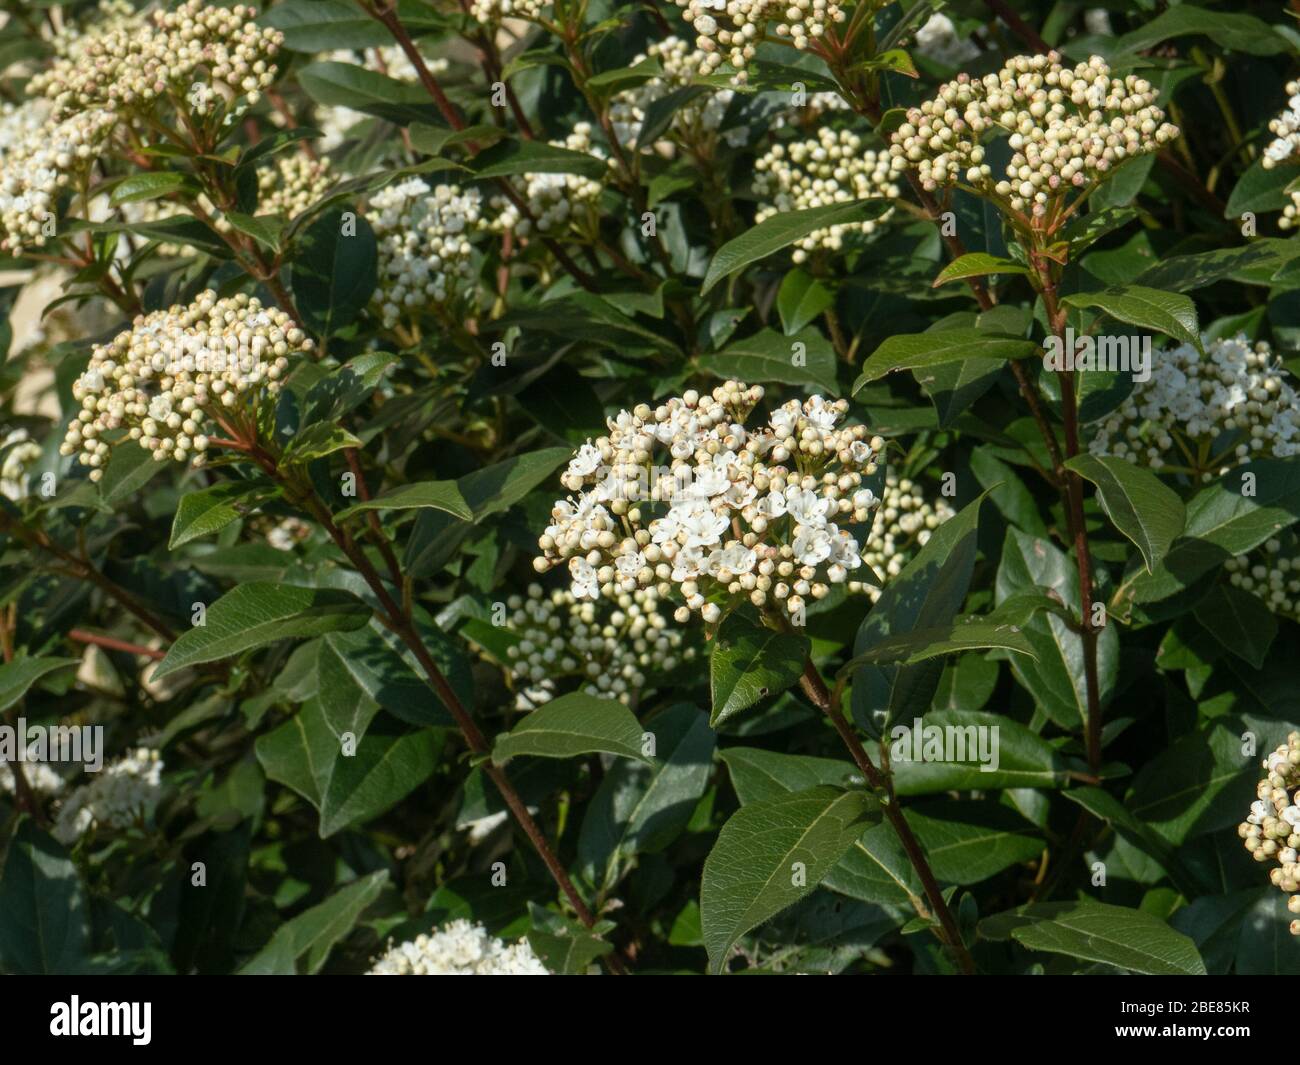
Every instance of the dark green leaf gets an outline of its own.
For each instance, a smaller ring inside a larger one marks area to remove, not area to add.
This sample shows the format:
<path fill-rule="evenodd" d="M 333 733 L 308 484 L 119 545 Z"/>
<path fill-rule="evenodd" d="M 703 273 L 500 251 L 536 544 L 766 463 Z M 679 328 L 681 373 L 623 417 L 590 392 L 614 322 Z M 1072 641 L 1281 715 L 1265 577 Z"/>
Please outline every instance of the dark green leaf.
<path fill-rule="evenodd" d="M 743 806 L 724 825 L 705 863 L 700 895 L 702 928 L 711 973 L 723 972 L 732 946 L 741 935 L 772 917 L 813 890 L 872 822 L 880 820 L 878 805 L 868 793 L 823 786 Z"/>
<path fill-rule="evenodd" d="M 1030 272 L 1027 267 L 1010 260 L 980 252 L 965 254 L 947 264 L 940 272 L 933 283 L 934 288 L 952 281 L 985 276 L 992 274 L 1013 274 L 1026 275 Z"/>
<path fill-rule="evenodd" d="M 277 958 L 288 958 L 290 975 L 297 969 L 295 963 L 301 962 L 301 973 L 317 974 L 327 961 L 334 946 L 351 932 L 366 909 L 372 904 L 389 881 L 388 870 L 379 870 L 358 879 L 340 889 L 323 902 L 305 911 L 280 927 L 270 943 L 241 970 L 245 974 L 271 973 L 278 972 Z"/>
<path fill-rule="evenodd" d="M 493 761 L 500 765 L 511 758 L 522 755 L 556 758 L 568 758 L 598 752 L 613 754 L 646 762 L 651 761 L 643 753 L 643 728 L 629 709 L 619 702 L 582 693 L 572 693 L 558 698 L 531 712 L 509 732 L 498 735 L 493 748 Z"/>
<path fill-rule="evenodd" d="M 1278 626 L 1276 617 L 1256 595 L 1229 584 L 1217 584 L 1194 608 L 1195 617 L 1229 652 L 1244 660 L 1257 670 L 1263 668 L 1269 648 L 1277 634 Z"/>
<path fill-rule="evenodd" d="M 251 513 L 264 502 L 279 494 L 279 487 L 266 480 L 250 481 L 227 481 L 186 494 L 179 502 L 173 521 L 168 547 L 172 549 L 216 532 L 232 522 Z"/>
<path fill-rule="evenodd" d="M 9 844 L 0 884 L 0 958 L 6 971 L 15 975 L 75 974 L 86 970 L 90 946 L 90 910 L 77 870 L 64 848 L 25 817 Z"/>
<path fill-rule="evenodd" d="M 710 658 L 710 675 L 712 706 L 710 724 L 715 727 L 762 700 L 780 694 L 796 682 L 803 672 L 809 651 L 808 637 L 798 634 L 777 632 L 757 624 L 741 612 L 734 612 L 724 619 L 715 638 Z"/>
<path fill-rule="evenodd" d="M 980 361 L 995 369 L 1007 360 L 1027 358 L 1041 352 L 1035 341 L 973 329 L 936 329 L 925 333 L 895 335 L 884 341 L 863 364 L 863 370 L 853 387 L 854 395 L 868 384 L 898 370 L 928 369 L 939 365 Z"/>
<path fill-rule="evenodd" d="M 179 636 L 155 671 L 155 680 L 188 667 L 225 658 L 284 639 L 317 636 L 329 632 L 354 630 L 367 623 L 371 615 L 371 609 L 350 593 L 331 589 L 318 589 L 267 582 L 253 582 L 237 586 L 208 607 L 204 623 Z"/>
<path fill-rule="evenodd" d="M 295 303 L 305 325 L 326 338 L 355 320 L 369 302 L 377 283 L 377 246 L 373 231 L 366 219 L 346 211 L 342 216 L 327 210 L 297 237 L 289 264 L 291 284 Z"/>
<path fill-rule="evenodd" d="M 723 245 L 712 259 L 701 292 L 706 293 L 720 281 L 749 265 L 788 246 L 803 237 L 819 229 L 862 222 L 877 218 L 889 208 L 888 200 L 863 200 L 776 214 Z"/>
<path fill-rule="evenodd" d="M 1011 935 L 1027 948 L 1115 966 L 1132 972 L 1150 975 L 1205 975 L 1205 967 L 1192 941 L 1156 917 L 1145 912 L 1088 900 L 1072 902 L 1038 904 L 1017 910 L 1017 917 L 1025 922 L 1012 929 Z"/>
<path fill-rule="evenodd" d="M 834 304 L 834 294 L 828 287 L 799 267 L 786 274 L 778 291 L 777 304 L 785 335 L 789 337 L 797 333 Z"/>
<path fill-rule="evenodd" d="M 1186 513 L 1180 497 L 1149 471 L 1120 458 L 1083 453 L 1068 460 L 1066 466 L 1096 486 L 1101 506 L 1119 530 L 1139 548 L 1149 571 L 1153 571 L 1185 527 Z"/>
<path fill-rule="evenodd" d="M 319 698 L 309 700 L 290 721 L 256 740 L 256 756 L 270 779 L 283 783 L 306 798 L 319 812 L 319 834 L 323 839 L 351 826 L 366 823 L 400 802 L 433 774 L 442 745 L 439 733 L 429 729 L 412 731 L 377 711 L 373 703 L 361 702 L 352 719 L 331 721 Z"/>
<path fill-rule="evenodd" d="M 404 485 L 390 489 L 369 500 L 359 502 L 335 514 L 336 520 L 342 522 L 361 512 L 429 508 L 440 510 L 467 521 L 473 520 L 473 513 L 461 494 L 456 481 L 436 481 Z"/>
<path fill-rule="evenodd" d="M 6 710 L 22 699 L 32 685 L 52 672 L 78 664 L 78 659 L 55 657 L 18 657 L 11 661 L 0 665 L 0 711 Z"/>
<path fill-rule="evenodd" d="M 768 328 L 752 336 L 733 342 L 716 354 L 703 356 L 699 361 L 700 370 L 716 377 L 812 386 L 835 395 L 840 394 L 836 377 L 836 360 L 833 347 L 816 329 L 811 327 L 793 336 L 785 336 Z"/>
<path fill-rule="evenodd" d="M 1096 292 L 1078 293 L 1064 297 L 1063 303 L 1071 307 L 1099 309 L 1117 320 L 1145 329 L 1166 334 L 1180 341 L 1199 346 L 1200 342 L 1195 305 L 1186 295 L 1135 285 Z"/>

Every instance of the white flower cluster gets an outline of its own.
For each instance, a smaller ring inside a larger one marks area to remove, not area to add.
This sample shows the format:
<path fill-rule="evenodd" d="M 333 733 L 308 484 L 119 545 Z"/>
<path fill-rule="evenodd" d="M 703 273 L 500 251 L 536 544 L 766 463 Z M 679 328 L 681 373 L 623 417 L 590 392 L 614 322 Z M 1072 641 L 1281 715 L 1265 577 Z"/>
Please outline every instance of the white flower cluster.
<path fill-rule="evenodd" d="M 1269 122 L 1268 129 L 1275 137 L 1263 150 L 1262 164 L 1265 169 L 1271 169 L 1280 163 L 1290 160 L 1300 149 L 1300 80 L 1287 83 L 1285 90 L 1288 97 L 1287 109 L 1281 112 Z"/>
<path fill-rule="evenodd" d="M 25 781 L 32 792 L 39 796 L 56 796 L 61 793 L 65 785 L 63 778 L 49 765 L 43 762 L 22 762 L 22 770 Z M 14 795 L 17 791 L 16 776 L 6 760 L 0 758 L 0 793 Z"/>
<path fill-rule="evenodd" d="M 269 545 L 279 551 L 291 551 L 300 543 L 308 539 L 312 532 L 312 526 L 307 522 L 294 516 L 290 516 L 283 519 L 266 531 L 266 540 Z"/>
<path fill-rule="evenodd" d="M 535 20 L 542 18 L 551 5 L 550 0 L 473 0 L 470 11 L 473 18 L 482 23 L 497 23 L 507 19 Z"/>
<path fill-rule="evenodd" d="M 762 201 L 754 219 L 759 223 L 776 214 L 868 199 L 895 198 L 901 193 L 897 185 L 890 182 L 891 166 L 888 154 L 863 148 L 863 138 L 847 129 L 837 132 L 823 125 L 814 139 L 775 145 L 755 162 L 754 191 Z M 869 235 L 892 213 L 892 209 L 879 219 L 820 228 L 795 242 L 792 257 L 797 264 L 806 260 L 809 254 L 821 251 L 840 252 L 846 237 L 854 234 Z"/>
<path fill-rule="evenodd" d="M 55 838 L 65 845 L 71 845 L 83 836 L 102 828 L 125 828 L 152 820 L 162 794 L 161 773 L 163 765 L 156 750 L 140 748 L 101 770 L 90 783 L 79 787 L 69 795 L 59 808 L 53 831 Z"/>
<path fill-rule="evenodd" d="M 268 165 L 259 168 L 257 172 L 259 199 L 257 211 L 259 215 L 279 215 L 291 220 L 323 199 L 335 182 L 328 159 L 313 159 L 302 153 L 280 155 Z"/>
<path fill-rule="evenodd" d="M 845 21 L 846 13 L 836 0 L 717 0 L 675 0 L 697 35 L 696 45 L 705 55 L 699 71 L 704 74 L 714 73 L 726 60 L 735 69 L 735 81 L 744 82 L 747 78 L 746 65 L 753 59 L 769 25 L 778 37 L 787 38 L 798 49 L 807 49 L 811 41 L 823 36 L 829 25 Z"/>
<path fill-rule="evenodd" d="M 943 497 L 935 497 L 932 501 L 922 494 L 920 485 L 910 480 L 887 473 L 871 533 L 863 556 L 864 560 L 885 583 L 898 575 L 919 549 L 925 545 L 936 528 L 955 515 L 955 511 Z M 851 582 L 850 591 L 862 590 L 874 604 L 884 589 L 870 584 Z"/>
<path fill-rule="evenodd" d="M 1266 774 L 1257 787 L 1257 798 L 1245 820 L 1238 827 L 1239 835 L 1257 862 L 1275 861 L 1278 865 L 1270 871 L 1270 883 L 1292 896 L 1288 901 L 1289 912 L 1300 914 L 1300 875 L 1300 763 L 1300 733 L 1291 732 L 1286 743 L 1278 746 L 1262 763 Z M 1293 935 L 1300 935 L 1300 919 L 1291 921 L 1290 930 Z"/>
<path fill-rule="evenodd" d="M 1300 453 L 1300 397 L 1266 342 L 1252 344 L 1243 334 L 1233 338 L 1212 341 L 1205 345 L 1208 358 L 1204 360 L 1190 343 L 1153 355 L 1150 379 L 1136 385 L 1129 397 L 1100 423 L 1089 446 L 1091 453 L 1125 458 L 1155 468 L 1170 466 L 1189 470 L 1207 480 L 1252 457 L 1284 457 Z"/>
<path fill-rule="evenodd" d="M 224 116 L 227 120 L 257 101 L 276 76 L 275 58 L 284 39 L 280 31 L 255 24 L 256 9 L 239 4 L 226 8 L 198 0 L 187 0 L 175 8 L 144 13 L 133 19 L 113 18 L 65 41 L 65 48 L 50 68 L 31 78 L 27 91 L 53 99 L 62 115 L 100 108 L 119 115 L 150 110 L 161 99 L 192 116 Z"/>
<path fill-rule="evenodd" d="M 20 501 L 28 495 L 30 478 L 28 470 L 30 466 L 41 458 L 42 452 L 40 445 L 31 440 L 26 429 L 16 429 L 9 432 L 0 443 L 0 450 L 3 454 L 3 461 L 0 465 L 0 494 L 13 501 Z"/>
<path fill-rule="evenodd" d="M 478 190 L 442 185 L 433 188 L 416 176 L 381 190 L 371 198 L 367 217 L 377 237 L 379 282 L 374 299 L 385 327 L 391 328 L 405 315 L 446 303 L 473 279 L 471 236 L 485 227 L 481 215 L 481 198 Z"/>
<path fill-rule="evenodd" d="M 958 37 L 954 23 L 949 17 L 937 11 L 915 32 L 915 48 L 919 54 L 945 67 L 958 67 L 979 57 L 980 49 L 967 38 Z"/>
<path fill-rule="evenodd" d="M 277 393 L 288 365 L 287 355 L 311 351 L 313 342 L 286 314 L 244 294 L 220 299 L 208 289 L 191 304 L 137 317 L 131 329 L 118 334 L 109 344 L 95 345 L 89 365 L 72 387 L 83 409 L 72 419 L 60 451 L 65 455 L 80 453 L 81 464 L 91 467 L 90 479 L 99 480 L 112 445 L 105 435 L 122 427 L 159 462 L 168 458 L 200 464 L 208 447 L 207 424 L 210 419 L 219 425 L 254 426 L 260 392 Z"/>
<path fill-rule="evenodd" d="M 1286 86 L 1288 101 L 1287 109 L 1271 120 L 1268 127 L 1275 137 L 1265 148 L 1262 158 L 1262 164 L 1265 169 L 1271 169 L 1284 162 L 1292 161 L 1300 149 L 1300 81 L 1291 81 Z M 1300 222 L 1300 190 L 1288 193 L 1291 202 L 1285 205 L 1282 216 L 1279 220 L 1279 227 L 1284 230 L 1295 228 Z"/>
<path fill-rule="evenodd" d="M 636 56 L 630 65 L 634 66 L 644 61 L 658 59 L 663 72 L 635 87 L 619 94 L 611 101 L 610 118 L 618 141 L 629 148 L 636 148 L 647 112 L 653 103 L 692 83 L 702 64 L 706 53 L 692 47 L 680 37 L 671 36 L 648 45 L 646 53 Z M 693 143 L 707 142 L 719 129 L 735 94 L 728 88 L 694 97 L 678 109 L 672 118 L 671 130 L 678 139 Z M 727 132 L 724 137 L 733 147 L 743 144 L 748 132 L 742 127 Z"/>
<path fill-rule="evenodd" d="M 1082 191 L 1124 160 L 1153 152 L 1179 134 L 1156 105 L 1157 90 L 1148 82 L 1131 74 L 1117 79 L 1099 55 L 1072 68 L 1062 66 L 1056 53 L 1011 59 L 1000 71 L 976 79 L 964 74 L 941 87 L 936 97 L 908 110 L 906 120 L 892 136 L 891 153 L 896 169 L 917 169 L 923 187 L 930 191 L 962 181 L 984 194 L 1004 200 L 1014 211 L 1031 211 L 1038 217 L 1048 214 L 1048 202 L 1061 202 L 1071 189 Z M 1001 179 L 995 179 L 980 141 L 985 134 L 998 129 L 1007 131 L 1013 155 Z"/>
<path fill-rule="evenodd" d="M 1085 29 L 1088 34 L 1110 37 L 1115 35 L 1112 25 L 1109 11 L 1105 8 L 1091 8 L 1085 10 L 1083 14 Z"/>
<path fill-rule="evenodd" d="M 427 935 L 393 946 L 376 962 L 366 975 L 550 975 L 525 939 L 509 945 L 489 934 L 483 926 L 464 919 L 456 919 Z"/>
<path fill-rule="evenodd" d="M 865 523 L 878 500 L 861 482 L 877 471 L 876 459 L 885 442 L 862 426 L 838 427 L 848 408 L 847 401 L 793 400 L 773 411 L 767 424 L 751 431 L 742 424 L 765 395 L 763 388 L 730 380 L 707 395 L 691 390 L 653 409 L 644 403 L 609 420 L 610 434 L 581 447 L 560 480 L 579 497 L 557 501 L 539 545 L 543 553 L 533 561 L 539 573 L 563 563 L 570 573 L 572 594 L 579 599 L 612 598 L 640 587 L 654 587 L 666 598 L 675 586 L 686 602 L 674 615 L 682 623 L 695 611 L 712 625 L 735 598 L 746 597 L 757 607 L 780 606 L 799 617 L 808 596 L 820 600 L 863 563 L 856 537 L 835 522 Z"/>
<path fill-rule="evenodd" d="M 1258 596 L 1273 613 L 1300 621 L 1300 548 L 1291 537 L 1287 543 L 1272 537 L 1253 552 L 1232 558 L 1225 563 L 1225 569 L 1232 585 Z"/>
<path fill-rule="evenodd" d="M 513 183 L 541 234 L 559 233 L 572 225 L 584 236 L 592 236 L 599 226 L 595 211 L 603 187 L 600 181 L 573 173 L 527 173 Z M 494 231 L 513 231 L 524 237 L 530 235 L 534 226 L 530 219 L 522 217 L 517 207 L 505 196 L 495 196 L 491 202 L 495 215 L 492 227 Z M 551 142 L 552 146 L 585 153 L 602 160 L 607 160 L 604 152 L 592 144 L 590 123 L 577 123 L 565 140 Z"/>
<path fill-rule="evenodd" d="M 117 119 L 108 111 L 98 110 L 67 116 L 58 121 L 50 119 L 48 103 L 31 99 L 19 106 L 7 105 L 0 112 L 0 248 L 18 256 L 24 249 L 43 247 L 54 234 L 56 201 L 62 189 L 80 186 L 112 134 Z"/>
<path fill-rule="evenodd" d="M 684 644 L 683 632 L 660 610 L 660 599 L 655 588 L 639 588 L 616 594 L 612 606 L 575 598 L 568 589 L 546 593 L 539 584 L 530 584 L 526 597 L 515 595 L 508 598 L 508 629 L 522 639 L 509 649 L 508 669 L 521 690 L 523 708 L 533 708 L 555 696 L 557 683 L 571 677 L 580 680 L 583 691 L 632 705 L 645 691 L 648 676 L 670 672 L 680 662 L 694 659 L 695 649 Z"/>

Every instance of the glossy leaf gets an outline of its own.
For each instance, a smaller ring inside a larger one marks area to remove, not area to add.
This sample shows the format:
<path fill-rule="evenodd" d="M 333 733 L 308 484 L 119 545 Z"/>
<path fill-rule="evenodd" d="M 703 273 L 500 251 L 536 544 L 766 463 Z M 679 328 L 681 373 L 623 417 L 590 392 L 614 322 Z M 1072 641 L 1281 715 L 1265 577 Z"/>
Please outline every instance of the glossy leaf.
<path fill-rule="evenodd" d="M 498 765 L 520 755 L 554 758 L 567 758 L 600 752 L 617 755 L 645 762 L 651 761 L 643 752 L 643 728 L 629 709 L 617 701 L 581 693 L 574 693 L 557 698 L 531 712 L 510 731 L 498 736 L 493 748 L 493 759 Z"/>
<path fill-rule="evenodd" d="M 705 863 L 700 898 L 703 939 L 708 952 L 710 972 L 722 972 L 731 949 L 739 937 L 811 892 L 879 814 L 875 801 L 865 792 L 840 790 L 823 786 L 744 806 L 727 821 Z"/>
<path fill-rule="evenodd" d="M 724 620 L 715 639 L 710 658 L 711 705 L 710 724 L 716 726 L 764 699 L 780 694 L 796 682 L 804 670 L 809 648 L 808 637 L 793 633 L 782 633 L 759 625 L 738 611 Z"/>
<path fill-rule="evenodd" d="M 237 586 L 208 607 L 204 624 L 192 628 L 177 639 L 153 674 L 157 679 L 187 667 L 227 658 L 283 639 L 316 636 L 329 632 L 353 630 L 365 625 L 371 616 L 370 608 L 350 593 L 328 589 L 317 589 L 266 582 L 254 582 Z"/>

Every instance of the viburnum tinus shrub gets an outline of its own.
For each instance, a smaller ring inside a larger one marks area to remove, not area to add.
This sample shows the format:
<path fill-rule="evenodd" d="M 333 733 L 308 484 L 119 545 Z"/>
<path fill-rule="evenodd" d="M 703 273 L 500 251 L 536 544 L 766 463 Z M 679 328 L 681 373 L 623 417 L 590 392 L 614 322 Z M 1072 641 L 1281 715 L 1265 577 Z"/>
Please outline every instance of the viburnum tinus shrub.
<path fill-rule="evenodd" d="M 1294 658 L 1300 650 L 1300 405 L 1294 373 L 1300 336 L 1300 112 L 1295 34 L 1271 6 L 954 4 L 280 0 L 261 5 L 115 1 L 36 4 L 0 2 L 0 227 L 7 356 L 0 377 L 0 967 L 4 972 L 502 974 L 768 971 L 858 973 L 1294 973 L 1300 858 Z"/>

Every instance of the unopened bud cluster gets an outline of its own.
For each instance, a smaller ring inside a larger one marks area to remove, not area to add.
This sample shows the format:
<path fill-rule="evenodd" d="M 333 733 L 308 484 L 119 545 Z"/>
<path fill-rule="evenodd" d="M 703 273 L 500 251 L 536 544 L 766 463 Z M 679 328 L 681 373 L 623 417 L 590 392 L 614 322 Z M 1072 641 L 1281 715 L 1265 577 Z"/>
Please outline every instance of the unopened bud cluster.
<path fill-rule="evenodd" d="M 59 807 L 52 835 L 65 845 L 70 846 L 82 837 L 102 829 L 123 829 L 151 823 L 162 794 L 161 772 L 164 767 L 157 750 L 139 748 L 100 771 L 90 783 L 76 788 Z"/>
<path fill-rule="evenodd" d="M 755 220 L 759 223 L 777 214 L 869 199 L 896 198 L 901 190 L 890 181 L 891 169 L 888 154 L 863 148 L 863 137 L 847 129 L 835 131 L 823 125 L 814 139 L 778 144 L 756 160 L 753 187 L 761 202 Z M 878 219 L 821 228 L 795 241 L 792 257 L 797 264 L 805 261 L 810 253 L 842 251 L 846 236 L 871 234 L 892 210 Z"/>
<path fill-rule="evenodd" d="M 259 198 L 257 211 L 258 215 L 280 215 L 290 221 L 322 200 L 334 183 L 328 159 L 313 159 L 300 152 L 278 156 L 272 163 L 257 170 Z"/>
<path fill-rule="evenodd" d="M 609 603 L 576 599 L 568 589 L 546 593 L 539 584 L 531 584 L 526 596 L 512 595 L 507 601 L 509 630 L 521 639 L 509 649 L 508 667 L 528 709 L 550 700 L 566 680 L 577 678 L 582 691 L 633 705 L 646 690 L 651 676 L 669 673 L 681 662 L 693 660 L 696 649 L 685 645 L 682 629 L 663 611 L 655 588 L 638 588 L 617 594 Z"/>
<path fill-rule="evenodd" d="M 473 0 L 469 11 L 473 18 L 482 23 L 498 23 L 505 19 L 537 20 L 543 17 L 551 6 L 550 0 Z"/>
<path fill-rule="evenodd" d="M 1204 360 L 1191 343 L 1153 355 L 1150 379 L 1136 384 L 1132 393 L 1098 425 L 1089 449 L 1095 454 L 1128 458 L 1142 466 L 1186 468 L 1208 479 L 1254 457 L 1284 457 L 1300 453 L 1300 396 L 1267 342 L 1251 343 L 1244 335 L 1207 342 Z"/>
<path fill-rule="evenodd" d="M 1262 158 L 1262 164 L 1265 169 L 1272 169 L 1280 163 L 1290 160 L 1300 149 L 1300 81 L 1288 82 L 1285 88 L 1288 98 L 1287 109 L 1281 112 L 1269 122 L 1268 128 L 1275 138 L 1265 147 Z"/>
<path fill-rule="evenodd" d="M 941 495 L 929 499 L 922 492 L 922 486 L 914 481 L 887 473 L 872 527 L 863 556 L 865 562 L 886 584 L 899 575 L 904 567 L 927 542 L 935 529 L 955 515 L 955 511 Z M 865 582 L 851 582 L 850 591 L 863 591 L 873 603 L 878 599 L 883 589 Z"/>
<path fill-rule="evenodd" d="M 53 36 L 56 57 L 49 67 L 36 73 L 25 86 L 27 102 L 0 115 L 0 248 L 11 253 L 42 246 L 54 235 L 54 205 L 62 189 L 82 187 L 94 162 L 108 153 L 109 142 L 120 126 L 135 124 L 149 140 L 157 137 L 158 105 L 181 116 L 177 126 L 190 136 L 209 119 L 214 126 L 226 125 L 257 99 L 276 77 L 275 58 L 283 39 L 279 31 L 256 25 L 254 8 L 237 5 L 227 8 L 196 0 L 188 0 L 174 9 L 133 13 L 109 4 L 101 20 Z"/>
<path fill-rule="evenodd" d="M 510 945 L 489 934 L 483 926 L 458 918 L 431 933 L 389 948 L 374 964 L 366 975 L 550 975 L 525 939 Z"/>
<path fill-rule="evenodd" d="M 597 207 L 603 186 L 600 181 L 572 173 L 527 173 L 512 182 L 532 218 L 524 217 L 514 203 L 504 196 L 493 197 L 491 204 L 495 215 L 491 224 L 494 231 L 514 231 L 525 238 L 535 229 L 542 234 L 559 234 L 572 227 L 579 236 L 590 238 L 597 234 L 599 223 Z M 604 152 L 593 145 L 591 124 L 582 121 L 564 140 L 551 142 L 552 146 L 587 154 L 607 162 Z"/>
<path fill-rule="evenodd" d="M 187 0 L 172 10 L 155 10 L 130 19 L 111 19 L 79 35 L 66 39 L 66 47 L 49 69 L 32 77 L 27 90 L 53 99 L 61 115 L 101 108 L 123 117 L 149 113 L 160 99 L 194 117 L 220 116 L 227 120 L 257 101 L 276 76 L 275 58 L 284 39 L 280 31 L 255 24 L 256 10 L 241 4 L 226 8 L 200 0 Z"/>
<path fill-rule="evenodd" d="M 77 188 L 85 181 L 93 164 L 101 156 L 117 122 L 108 111 L 96 110 L 52 120 L 47 102 L 32 99 L 19 106 L 6 104 L 0 112 L 0 248 L 14 255 L 45 245 L 55 234 L 57 200 L 64 189 Z"/>
<path fill-rule="evenodd" d="M 1057 53 L 1013 58 L 999 71 L 980 78 L 964 74 L 941 87 L 936 97 L 908 110 L 906 119 L 892 136 L 891 153 L 896 169 L 917 169 L 922 186 L 929 191 L 961 182 L 1019 212 L 1030 212 L 1036 217 L 1054 215 L 1071 189 L 1081 193 L 1125 160 L 1156 151 L 1179 134 L 1156 105 L 1157 92 L 1149 82 L 1132 74 L 1118 79 L 1099 55 L 1072 68 L 1063 66 Z M 996 176 L 985 159 L 984 136 L 1006 130 L 1013 155 L 1002 176 Z"/>
<path fill-rule="evenodd" d="M 741 599 L 799 616 L 809 599 L 821 599 L 862 565 L 860 544 L 841 523 L 866 523 L 877 499 L 862 481 L 875 473 L 883 441 L 861 425 L 839 426 L 849 404 L 817 397 L 791 401 L 773 411 L 766 425 L 750 430 L 743 425 L 764 396 L 764 388 L 730 380 L 706 394 L 691 390 L 653 408 L 644 403 L 607 421 L 611 433 L 581 447 L 560 479 L 578 497 L 557 501 L 534 564 L 539 573 L 563 564 L 569 570 L 572 594 L 579 599 L 609 598 L 652 586 L 665 598 L 675 590 L 686 602 L 674 615 L 683 623 L 696 611 L 711 625 Z"/>
<path fill-rule="evenodd" d="M 1285 539 L 1271 538 L 1250 553 L 1232 558 L 1225 563 L 1225 570 L 1232 585 L 1257 596 L 1273 613 L 1300 621 L 1300 546 L 1289 532 Z"/>
<path fill-rule="evenodd" d="M 444 305 L 473 282 L 474 271 L 470 238 L 484 228 L 479 191 L 447 185 L 430 186 L 415 176 L 379 191 L 371 198 L 367 218 L 373 228 L 378 242 L 378 284 L 374 299 L 384 326 L 389 329 L 407 316 Z"/>
<path fill-rule="evenodd" d="M 630 65 L 658 59 L 663 72 L 635 87 L 619 94 L 611 101 L 610 118 L 616 137 L 629 148 L 650 146 L 638 144 L 643 123 L 651 105 L 693 82 L 707 54 L 677 36 L 670 36 L 647 46 L 646 52 L 635 57 Z M 705 93 L 684 102 L 674 113 L 669 127 L 674 138 L 686 143 L 707 146 L 720 128 L 735 95 L 729 88 Z M 725 133 L 726 140 L 734 146 L 744 143 L 747 131 L 742 127 Z"/>
<path fill-rule="evenodd" d="M 13 501 L 23 500 L 29 494 L 30 467 L 41 459 L 42 453 L 40 445 L 30 439 L 29 433 L 24 429 L 17 429 L 9 432 L 0 443 L 0 451 L 3 455 L 3 460 L 0 464 L 0 495 Z"/>
<path fill-rule="evenodd" d="M 837 0 L 675 0 L 697 35 L 697 47 L 705 54 L 700 73 L 713 74 L 726 60 L 734 70 L 736 82 L 747 81 L 747 67 L 769 28 L 778 37 L 787 39 L 798 49 L 807 49 L 811 42 L 822 37 L 829 26 L 845 21 L 846 13 Z"/>
<path fill-rule="evenodd" d="M 1300 746 L 1300 733 L 1292 732 L 1286 741 L 1262 761 L 1266 774 L 1257 787 L 1257 798 L 1245 820 L 1238 827 L 1238 833 L 1256 861 L 1278 863 L 1270 871 L 1270 883 L 1289 894 L 1288 909 L 1296 915 L 1300 912 L 1300 858 Z M 1289 923 L 1292 935 L 1300 935 L 1300 918 Z"/>
<path fill-rule="evenodd" d="M 1293 190 L 1287 194 L 1290 201 L 1284 206 L 1282 215 L 1278 221 L 1279 228 L 1285 230 L 1296 228 L 1300 223 L 1300 190 Z"/>
<path fill-rule="evenodd" d="M 106 344 L 94 346 L 89 365 L 73 385 L 73 394 L 83 407 L 71 422 L 60 450 L 64 455 L 79 454 L 81 463 L 91 468 L 90 479 L 98 480 L 110 455 L 112 431 L 127 428 L 131 438 L 161 461 L 171 458 L 200 464 L 209 444 L 210 421 L 225 427 L 255 426 L 256 407 L 263 392 L 274 396 L 288 367 L 288 355 L 309 352 L 314 344 L 286 314 L 242 293 L 222 300 L 208 289 L 190 306 L 177 306 L 136 318 L 133 326 Z"/>

